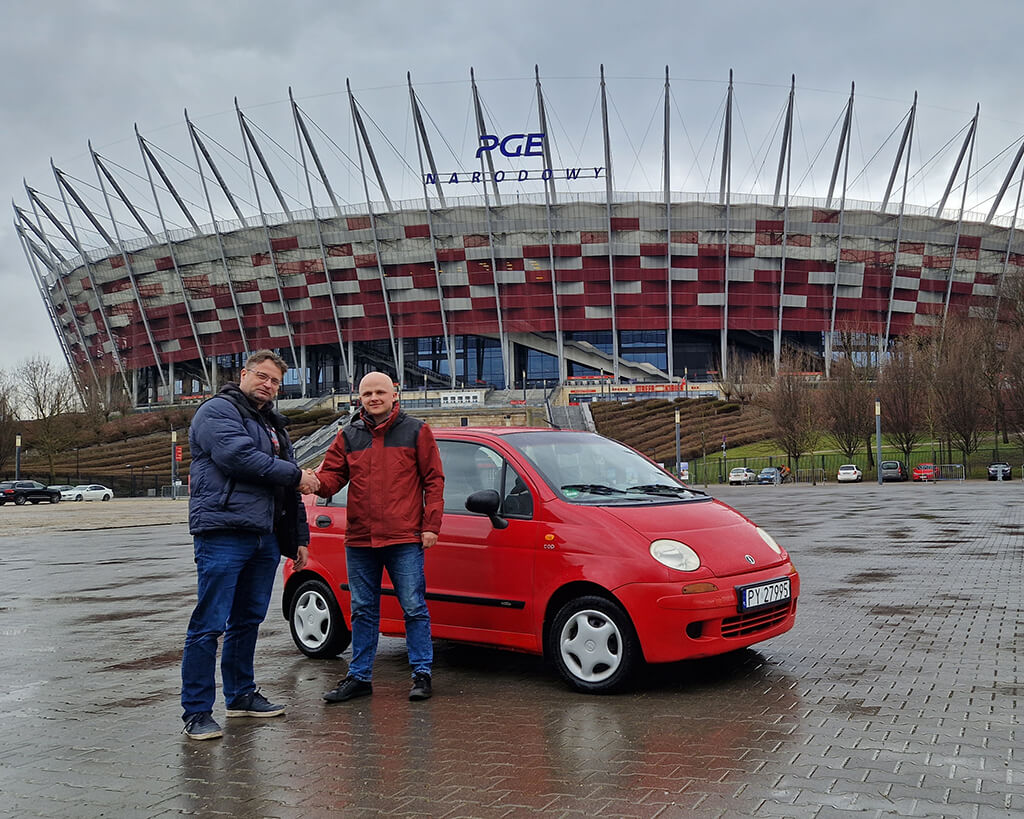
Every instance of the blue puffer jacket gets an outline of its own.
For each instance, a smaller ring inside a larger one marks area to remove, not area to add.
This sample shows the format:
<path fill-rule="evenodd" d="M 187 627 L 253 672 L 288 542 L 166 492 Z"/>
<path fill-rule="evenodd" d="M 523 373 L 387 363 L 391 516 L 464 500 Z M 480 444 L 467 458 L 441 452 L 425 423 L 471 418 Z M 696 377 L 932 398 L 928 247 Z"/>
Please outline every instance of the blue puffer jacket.
<path fill-rule="evenodd" d="M 285 427 L 287 421 L 269 405 L 258 411 L 236 384 L 228 384 L 215 396 L 202 404 L 192 420 L 189 432 L 191 454 L 189 523 L 192 534 L 228 529 L 277 534 L 282 555 L 295 556 L 297 546 L 309 544 L 309 533 L 304 506 L 296 489 L 301 477 Z M 282 456 L 275 457 L 267 425 L 276 429 Z"/>

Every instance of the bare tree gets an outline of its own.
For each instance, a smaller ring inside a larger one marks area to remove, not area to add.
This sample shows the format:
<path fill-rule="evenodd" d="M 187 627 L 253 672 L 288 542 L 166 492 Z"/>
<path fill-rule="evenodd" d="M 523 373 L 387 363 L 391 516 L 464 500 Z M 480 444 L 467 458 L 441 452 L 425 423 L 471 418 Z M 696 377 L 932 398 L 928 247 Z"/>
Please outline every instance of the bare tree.
<path fill-rule="evenodd" d="M 821 436 L 821 420 L 819 395 L 815 385 L 806 378 L 807 362 L 802 355 L 790 354 L 781 359 L 779 371 L 759 401 L 772 418 L 772 437 L 794 463 L 794 468 L 798 470 L 800 457 L 814 450 Z"/>
<path fill-rule="evenodd" d="M 992 416 L 990 401 L 992 393 L 987 387 L 986 371 L 993 367 L 984 360 L 993 354 L 993 346 L 987 337 L 989 328 L 976 321 L 966 320 L 949 320 L 943 337 L 934 378 L 938 415 L 942 427 L 950 439 L 963 453 L 966 460 L 978 449 L 982 432 L 987 428 Z"/>
<path fill-rule="evenodd" d="M 929 413 L 934 357 L 933 343 L 930 337 L 919 335 L 908 335 L 896 341 L 880 370 L 878 384 L 881 401 L 882 422 L 885 433 L 902 453 L 906 462 L 910 462 L 913 450 L 924 440 L 929 427 Z"/>
<path fill-rule="evenodd" d="M 50 483 L 54 480 L 54 457 L 75 444 L 78 434 L 78 422 L 69 414 L 79 409 L 77 391 L 70 373 L 65 368 L 55 365 L 49 360 L 37 356 L 22 363 L 16 370 L 17 389 L 21 404 L 27 416 L 34 419 L 32 427 L 32 445 L 47 459 Z"/>
<path fill-rule="evenodd" d="M 759 394 L 767 389 L 773 376 L 773 365 L 769 357 L 761 355 L 744 356 L 730 350 L 728 360 L 727 375 L 726 379 L 720 379 L 719 384 L 724 398 L 729 401 L 736 401 L 743 406 L 754 402 Z"/>
<path fill-rule="evenodd" d="M 832 366 L 830 379 L 821 389 L 822 409 L 825 428 L 829 436 L 847 460 L 852 460 L 863 441 L 869 441 L 874 427 L 873 391 L 868 377 L 871 371 L 857 365 L 849 357 L 837 360 Z"/>
<path fill-rule="evenodd" d="M 18 418 L 16 410 L 16 398 L 12 384 L 4 372 L 0 370 L 0 474 L 14 455 Z"/>

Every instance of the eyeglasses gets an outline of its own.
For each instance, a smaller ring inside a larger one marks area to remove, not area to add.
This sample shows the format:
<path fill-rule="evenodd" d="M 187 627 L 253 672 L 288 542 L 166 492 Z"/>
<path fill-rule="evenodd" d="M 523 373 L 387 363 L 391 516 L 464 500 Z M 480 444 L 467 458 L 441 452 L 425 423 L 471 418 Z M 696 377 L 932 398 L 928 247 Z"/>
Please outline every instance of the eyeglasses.
<path fill-rule="evenodd" d="M 282 384 L 281 380 L 263 372 L 254 370 L 250 371 L 261 383 L 267 383 L 276 388 Z"/>

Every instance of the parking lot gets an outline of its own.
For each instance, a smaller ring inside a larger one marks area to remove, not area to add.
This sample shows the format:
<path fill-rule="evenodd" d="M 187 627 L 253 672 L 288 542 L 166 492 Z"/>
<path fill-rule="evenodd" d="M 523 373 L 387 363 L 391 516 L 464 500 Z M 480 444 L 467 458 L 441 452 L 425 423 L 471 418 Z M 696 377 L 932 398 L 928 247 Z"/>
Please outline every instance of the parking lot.
<path fill-rule="evenodd" d="M 0 814 L 73 817 L 211 815 L 297 817 L 390 815 L 468 817 L 548 815 L 661 817 L 1024 816 L 1021 716 L 1024 696 L 1021 572 L 1024 567 L 1024 486 L 1018 482 L 710 487 L 710 491 L 763 526 L 788 548 L 803 578 L 796 628 L 781 638 L 723 658 L 648 668 L 630 693 L 600 697 L 572 693 L 539 658 L 445 643 L 436 645 L 435 699 L 410 704 L 403 641 L 383 639 L 371 698 L 327 707 L 319 696 L 345 674 L 347 657 L 316 663 L 297 654 L 275 598 L 257 650 L 257 678 L 270 698 L 291 704 L 283 720 L 226 720 L 223 740 L 196 744 L 182 737 L 178 697 L 181 642 L 194 598 L 194 571 L 183 501 L 131 501 L 0 509 L 0 592 L 1 700 Z"/>

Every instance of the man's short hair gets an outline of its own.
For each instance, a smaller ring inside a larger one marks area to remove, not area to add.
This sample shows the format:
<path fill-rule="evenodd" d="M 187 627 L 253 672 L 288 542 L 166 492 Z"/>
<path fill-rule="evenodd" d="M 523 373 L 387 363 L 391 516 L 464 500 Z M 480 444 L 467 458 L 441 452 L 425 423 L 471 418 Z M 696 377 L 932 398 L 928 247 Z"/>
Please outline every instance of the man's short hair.
<path fill-rule="evenodd" d="M 255 366 L 265 361 L 270 361 L 281 370 L 282 374 L 286 373 L 289 367 L 282 357 L 268 349 L 262 349 L 254 352 L 249 356 L 245 363 L 244 368 L 251 371 Z"/>

